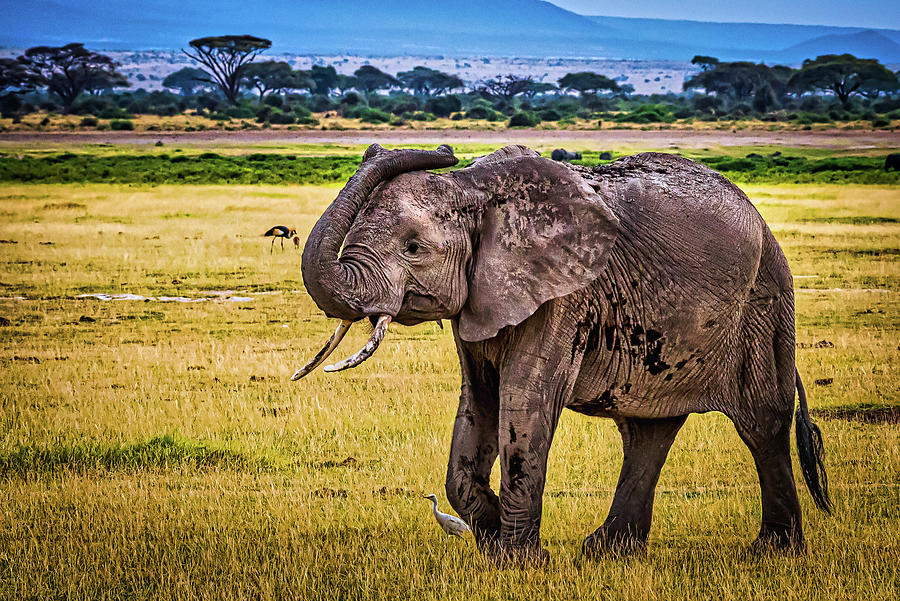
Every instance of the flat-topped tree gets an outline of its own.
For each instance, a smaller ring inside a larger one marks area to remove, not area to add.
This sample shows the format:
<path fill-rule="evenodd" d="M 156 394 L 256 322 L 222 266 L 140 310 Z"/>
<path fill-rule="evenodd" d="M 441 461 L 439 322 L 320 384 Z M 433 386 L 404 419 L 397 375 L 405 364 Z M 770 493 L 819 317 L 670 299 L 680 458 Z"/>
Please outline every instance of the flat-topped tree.
<path fill-rule="evenodd" d="M 380 89 L 386 89 L 395 86 L 399 86 L 400 82 L 394 77 L 381 71 L 375 67 L 370 65 L 363 65 L 354 72 L 354 76 L 356 80 L 356 87 L 367 93 L 371 93 Z"/>
<path fill-rule="evenodd" d="M 756 64 L 745 61 L 720 62 L 708 69 L 703 70 L 685 80 L 682 87 L 686 91 L 693 89 L 703 89 L 708 94 L 714 94 L 721 97 L 732 100 L 735 104 L 749 101 L 758 96 L 784 88 L 785 84 L 784 78 L 788 77 L 790 71 L 782 66 L 771 68 L 764 64 Z"/>
<path fill-rule="evenodd" d="M 433 96 L 441 95 L 454 89 L 462 88 L 465 83 L 457 76 L 422 66 L 416 66 L 411 70 L 398 73 L 397 78 L 405 88 L 418 95 Z"/>
<path fill-rule="evenodd" d="M 181 94 L 186 97 L 192 96 L 197 89 L 202 87 L 209 82 L 205 81 L 207 74 L 204 70 L 191 67 L 185 67 L 167 75 L 161 84 L 167 88 L 180 90 Z"/>
<path fill-rule="evenodd" d="M 558 80 L 559 87 L 562 89 L 568 89 L 576 91 L 581 95 L 594 94 L 602 90 L 607 90 L 611 92 L 619 92 L 620 88 L 617 82 L 603 75 L 592 72 L 578 72 L 567 74 Z"/>
<path fill-rule="evenodd" d="M 333 66 L 312 65 L 310 72 L 310 77 L 315 84 L 314 93 L 324 95 L 330 95 L 332 90 L 339 87 L 340 81 L 340 77 Z"/>
<path fill-rule="evenodd" d="M 262 103 L 266 94 L 273 92 L 281 92 L 287 89 L 294 89 L 298 88 L 297 72 L 293 71 L 288 63 L 281 61 L 264 61 L 246 65 L 243 74 L 245 84 L 256 89 L 259 95 L 259 102 Z M 303 85 L 298 87 L 307 87 Z"/>
<path fill-rule="evenodd" d="M 851 95 L 858 93 L 872 94 L 874 90 L 889 91 L 896 88 L 897 76 L 875 59 L 861 59 L 849 54 L 841 55 L 822 55 L 814 59 L 806 59 L 790 81 L 791 86 L 801 92 L 809 90 L 830 90 L 840 101 L 844 107 L 848 106 Z"/>
<path fill-rule="evenodd" d="M 107 56 L 87 49 L 80 43 L 72 43 L 61 47 L 40 46 L 29 48 L 18 60 L 29 74 L 30 80 L 39 86 L 46 86 L 48 91 L 58 96 L 62 102 L 64 108 L 67 112 L 82 91 L 129 86 L 127 78 L 115 69 L 119 64 Z"/>
<path fill-rule="evenodd" d="M 259 53 L 271 47 L 272 41 L 248 35 L 226 35 L 199 38 L 188 42 L 195 52 L 182 50 L 185 54 L 205 67 L 207 78 L 202 80 L 216 85 L 231 104 L 237 104 L 245 67 L 254 60 Z"/>

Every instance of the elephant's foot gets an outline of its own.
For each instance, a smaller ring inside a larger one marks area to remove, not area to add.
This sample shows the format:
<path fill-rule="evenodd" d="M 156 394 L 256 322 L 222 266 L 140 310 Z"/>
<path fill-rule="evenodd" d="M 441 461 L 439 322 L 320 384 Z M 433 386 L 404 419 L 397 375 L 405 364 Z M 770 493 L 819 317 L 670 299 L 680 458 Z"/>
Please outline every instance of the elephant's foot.
<path fill-rule="evenodd" d="M 540 567 L 549 562 L 550 555 L 548 551 L 541 547 L 539 543 L 531 545 L 514 545 L 494 540 L 490 545 L 480 548 L 487 558 L 500 568 Z"/>
<path fill-rule="evenodd" d="M 602 555 L 611 555 L 622 556 L 645 553 L 646 548 L 646 536 L 642 537 L 638 536 L 632 531 L 628 529 L 614 529 L 602 526 L 584 540 L 582 550 L 584 555 L 590 557 L 598 557 Z"/>
<path fill-rule="evenodd" d="M 799 554 L 805 552 L 805 544 L 802 533 L 799 529 L 786 526 L 772 526 L 764 524 L 758 536 L 750 546 L 750 552 L 756 554 L 781 553 L 790 553 Z"/>

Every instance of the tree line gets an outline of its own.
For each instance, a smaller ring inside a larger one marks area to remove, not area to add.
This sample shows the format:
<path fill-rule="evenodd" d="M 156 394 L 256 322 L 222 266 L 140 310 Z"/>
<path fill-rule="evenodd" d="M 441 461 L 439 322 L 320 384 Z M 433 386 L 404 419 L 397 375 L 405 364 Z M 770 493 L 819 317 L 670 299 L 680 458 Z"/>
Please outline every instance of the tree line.
<path fill-rule="evenodd" d="M 362 65 L 351 75 L 341 74 L 332 66 L 313 65 L 309 70 L 295 70 L 286 61 L 256 60 L 272 44 L 270 40 L 247 35 L 203 37 L 192 40 L 184 53 L 198 65 L 173 72 L 161 82 L 166 89 L 180 91 L 180 97 L 170 92 L 120 91 L 131 86 L 113 59 L 76 43 L 58 47 L 41 46 L 28 49 L 16 59 L 0 59 L 0 111 L 7 117 L 34 107 L 21 99 L 43 91 L 48 95 L 39 108 L 58 106 L 64 111 L 122 118 L 131 113 L 176 114 L 189 109 L 217 119 L 255 119 L 262 123 L 311 123 L 311 112 L 337 111 L 341 115 L 376 123 L 442 117 L 506 120 L 513 126 L 578 118 L 602 118 L 642 123 L 665 122 L 683 118 L 707 119 L 753 117 L 774 120 L 791 117 L 811 119 L 874 118 L 874 111 L 885 113 L 900 109 L 898 76 L 874 59 L 861 59 L 848 54 L 822 56 L 804 61 L 799 69 L 746 62 L 725 62 L 709 56 L 695 56 L 692 61 L 700 70 L 684 82 L 684 94 L 635 95 L 633 86 L 594 72 L 568 73 L 554 83 L 537 81 L 533 77 L 505 74 L 466 85 L 458 76 L 422 66 L 391 75 L 371 65 Z"/>

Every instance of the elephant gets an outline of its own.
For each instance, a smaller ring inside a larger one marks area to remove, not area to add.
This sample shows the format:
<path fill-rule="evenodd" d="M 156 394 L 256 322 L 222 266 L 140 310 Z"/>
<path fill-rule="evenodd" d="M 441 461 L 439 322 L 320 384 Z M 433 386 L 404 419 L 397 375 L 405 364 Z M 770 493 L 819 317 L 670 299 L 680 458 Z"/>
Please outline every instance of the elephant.
<path fill-rule="evenodd" d="M 581 153 L 573 152 L 568 151 L 560 148 L 552 151 L 551 155 L 551 159 L 555 161 L 560 161 L 567 162 L 575 160 L 580 160 L 582 157 Z"/>
<path fill-rule="evenodd" d="M 892 153 L 886 156 L 884 166 L 884 171 L 888 172 L 894 170 L 900 170 L 900 153 Z"/>
<path fill-rule="evenodd" d="M 539 541 L 548 453 L 562 409 L 614 420 L 622 436 L 624 459 L 607 520 L 581 544 L 586 555 L 640 552 L 646 548 L 657 481 L 671 445 L 689 414 L 720 411 L 729 417 L 752 454 L 761 487 L 762 523 L 752 549 L 804 550 L 800 508 L 790 455 L 790 429 L 794 418 L 801 471 L 817 507 L 831 513 L 821 431 L 811 419 L 796 362 L 792 274 L 777 241 L 745 194 L 727 179 L 704 166 L 676 155 L 642 152 L 593 169 L 550 161 L 524 146 L 507 146 L 452 172 L 429 172 L 458 163 L 448 145 L 434 150 L 386 150 L 373 143 L 357 171 L 312 228 L 302 254 L 302 276 L 308 293 L 326 316 L 342 320 L 324 348 L 291 378 L 300 379 L 326 360 L 354 322 L 368 319 L 375 327 L 362 350 L 324 371 L 352 368 L 372 356 L 393 321 L 406 326 L 444 318 L 451 323 L 462 379 L 445 484 L 449 503 L 473 530 L 479 550 L 501 561 L 545 561 L 548 554 Z M 499 496 L 490 486 L 491 468 L 499 456 L 501 473 Z"/>

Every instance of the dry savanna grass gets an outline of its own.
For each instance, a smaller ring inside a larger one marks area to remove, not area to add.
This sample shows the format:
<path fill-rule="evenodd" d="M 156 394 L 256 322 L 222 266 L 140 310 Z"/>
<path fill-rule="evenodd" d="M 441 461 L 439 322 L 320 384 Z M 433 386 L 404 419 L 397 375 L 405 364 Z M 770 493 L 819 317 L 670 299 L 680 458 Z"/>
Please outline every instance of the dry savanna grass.
<path fill-rule="evenodd" d="M 498 570 L 478 555 L 471 540 L 447 540 L 437 528 L 422 494 L 437 492 L 444 510 L 443 480 L 460 380 L 450 333 L 432 324 L 394 329 L 374 358 L 353 371 L 289 382 L 287 377 L 314 352 L 335 326 L 321 315 L 302 289 L 298 254 L 292 246 L 271 253 L 263 232 L 274 224 L 293 225 L 304 235 L 337 190 L 329 187 L 26 185 L 0 189 L 0 324 L 0 598 L 199 599 L 225 598 L 628 599 L 893 599 L 900 588 L 900 431 L 896 422 L 900 376 L 900 265 L 900 190 L 865 186 L 744 186 L 783 245 L 797 277 L 798 362 L 824 434 L 835 515 L 818 513 L 800 483 L 809 553 L 798 556 L 757 556 L 746 553 L 761 519 L 758 487 L 751 457 L 726 418 L 717 414 L 691 416 L 672 449 L 658 488 L 650 548 L 646 556 L 585 561 L 578 552 L 582 538 L 602 523 L 611 500 L 621 459 L 620 438 L 612 422 L 565 413 L 554 441 L 544 502 L 543 538 L 552 560 L 543 568 Z M 122 293 L 219 299 L 193 303 L 82 299 L 82 293 Z M 342 354 L 358 349 L 368 334 L 359 326 L 342 345 Z M 884 419 L 862 420 L 871 406 L 881 406 Z"/>
<path fill-rule="evenodd" d="M 370 131 L 413 130 L 507 130 L 509 119 L 491 121 L 480 119 L 439 117 L 432 120 L 402 120 L 394 117 L 390 123 L 373 123 L 341 116 L 336 110 L 311 114 L 315 121 L 308 124 L 261 124 L 254 118 L 236 118 L 224 121 L 197 115 L 193 112 L 166 116 L 147 114 L 133 115 L 129 120 L 133 130 L 139 132 L 166 132 L 216 130 L 267 129 L 290 131 L 321 129 L 337 130 L 358 129 Z M 887 129 L 892 131 L 900 126 L 900 120 L 890 120 L 882 127 L 873 127 L 872 120 L 856 120 L 809 124 L 792 121 L 765 121 L 749 118 L 726 121 L 707 121 L 690 118 L 677 120 L 671 123 L 656 123 L 646 124 L 600 119 L 571 118 L 564 120 L 543 122 L 533 127 L 534 131 L 631 129 L 644 130 L 666 129 L 707 131 L 712 130 L 756 130 L 773 132 L 807 130 L 870 130 Z M 51 132 L 92 131 L 98 128 L 108 131 L 111 121 L 119 121 L 123 119 L 98 119 L 91 126 L 83 123 L 84 116 L 41 112 L 34 112 L 17 119 L 0 117 L 0 132 L 27 132 L 32 131 Z"/>

